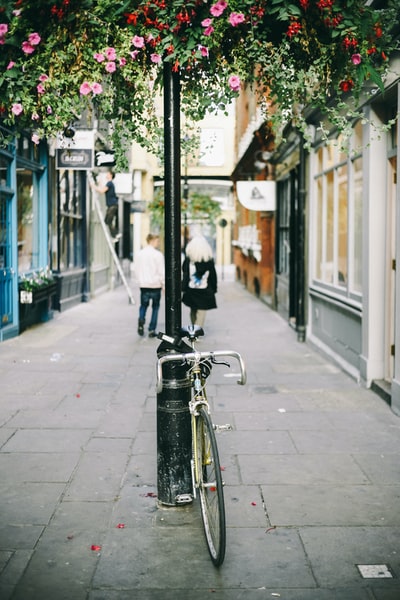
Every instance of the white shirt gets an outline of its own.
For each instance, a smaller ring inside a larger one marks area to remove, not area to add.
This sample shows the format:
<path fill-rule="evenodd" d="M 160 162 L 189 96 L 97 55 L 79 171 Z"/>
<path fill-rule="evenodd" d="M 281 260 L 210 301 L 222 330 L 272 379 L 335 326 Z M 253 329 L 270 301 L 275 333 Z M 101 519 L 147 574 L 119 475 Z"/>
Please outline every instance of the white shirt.
<path fill-rule="evenodd" d="M 135 270 L 139 285 L 140 288 L 160 288 L 164 287 L 165 278 L 164 259 L 162 253 L 150 244 L 149 244 L 139 252 L 135 262 Z"/>

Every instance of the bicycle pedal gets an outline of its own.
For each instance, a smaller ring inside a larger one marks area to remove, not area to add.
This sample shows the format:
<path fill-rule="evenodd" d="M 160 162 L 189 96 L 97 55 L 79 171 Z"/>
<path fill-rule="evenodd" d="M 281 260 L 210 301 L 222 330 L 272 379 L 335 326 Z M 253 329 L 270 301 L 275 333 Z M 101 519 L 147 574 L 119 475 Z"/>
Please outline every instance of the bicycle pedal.
<path fill-rule="evenodd" d="M 176 504 L 180 505 L 184 504 L 188 504 L 192 502 L 193 501 L 193 497 L 192 495 L 188 493 L 189 494 L 181 494 L 176 496 L 175 499 Z"/>
<path fill-rule="evenodd" d="M 233 426 L 231 424 L 219 425 L 215 425 L 214 423 L 213 428 L 217 433 L 225 431 L 231 431 L 233 430 Z"/>

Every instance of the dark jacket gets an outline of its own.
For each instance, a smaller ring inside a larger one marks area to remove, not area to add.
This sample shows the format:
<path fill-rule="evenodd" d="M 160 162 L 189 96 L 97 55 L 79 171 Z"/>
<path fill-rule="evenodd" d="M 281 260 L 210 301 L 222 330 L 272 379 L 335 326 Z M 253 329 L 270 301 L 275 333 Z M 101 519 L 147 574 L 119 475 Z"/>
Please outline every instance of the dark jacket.
<path fill-rule="evenodd" d="M 185 305 L 191 308 L 199 310 L 209 310 L 217 307 L 215 295 L 217 291 L 217 276 L 214 261 L 212 260 L 193 263 L 191 264 L 189 258 L 186 257 L 183 263 L 182 270 L 183 274 L 182 285 L 183 295 L 182 300 Z"/>

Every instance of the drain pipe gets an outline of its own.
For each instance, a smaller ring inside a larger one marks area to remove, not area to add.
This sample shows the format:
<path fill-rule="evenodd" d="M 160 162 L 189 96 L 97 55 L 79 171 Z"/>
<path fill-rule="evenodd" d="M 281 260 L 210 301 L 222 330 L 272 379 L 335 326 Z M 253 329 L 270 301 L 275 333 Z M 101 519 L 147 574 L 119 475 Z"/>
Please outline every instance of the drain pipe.
<path fill-rule="evenodd" d="M 305 215 L 306 193 L 306 162 L 307 152 L 304 145 L 304 136 L 301 132 L 300 137 L 300 152 L 298 202 L 298 226 L 297 237 L 298 241 L 297 256 L 297 274 L 298 278 L 297 285 L 298 293 L 296 323 L 297 338 L 299 342 L 305 342 L 306 337 L 305 316 Z"/>

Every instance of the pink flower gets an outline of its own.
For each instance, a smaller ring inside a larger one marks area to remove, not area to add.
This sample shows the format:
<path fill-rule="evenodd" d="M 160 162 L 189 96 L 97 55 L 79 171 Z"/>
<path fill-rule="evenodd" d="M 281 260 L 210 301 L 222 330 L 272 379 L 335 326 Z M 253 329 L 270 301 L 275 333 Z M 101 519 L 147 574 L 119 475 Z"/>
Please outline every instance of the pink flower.
<path fill-rule="evenodd" d="M 213 16 L 217 17 L 222 15 L 223 11 L 224 12 L 228 5 L 226 1 L 224 0 L 218 0 L 216 4 L 215 4 L 211 7 L 210 12 Z"/>
<path fill-rule="evenodd" d="M 40 118 L 38 113 L 37 112 L 33 112 L 35 113 L 32 113 L 31 119 L 35 121 L 39 120 Z"/>
<path fill-rule="evenodd" d="M 0 23 L 0 37 L 5 36 L 5 35 L 8 31 L 8 25 L 6 24 Z"/>
<path fill-rule="evenodd" d="M 82 83 L 80 87 L 80 94 L 85 96 L 89 94 L 92 90 L 91 85 L 86 81 Z"/>
<path fill-rule="evenodd" d="M 160 54 L 154 53 L 152 53 L 150 57 L 150 58 L 152 62 L 157 64 L 161 63 L 161 58 Z"/>
<path fill-rule="evenodd" d="M 51 106 L 49 105 L 48 105 L 46 110 L 47 114 L 52 114 L 53 111 Z"/>
<path fill-rule="evenodd" d="M 32 142 L 37 145 L 38 143 L 39 145 L 40 139 L 38 135 L 38 134 L 33 133 L 35 134 L 32 134 L 31 139 Z"/>
<path fill-rule="evenodd" d="M 132 39 L 131 41 L 132 45 L 136 47 L 137 48 L 143 48 L 145 43 L 143 38 L 144 37 L 135 35 Z"/>
<path fill-rule="evenodd" d="M 105 59 L 105 58 L 104 54 L 100 53 L 94 53 L 94 57 L 97 62 L 100 63 L 104 61 Z"/>
<path fill-rule="evenodd" d="M 203 33 L 204 33 L 205 36 L 211 36 L 214 31 L 214 27 L 210 26 L 205 28 Z"/>
<path fill-rule="evenodd" d="M 18 116 L 19 115 L 23 112 L 23 108 L 22 104 L 18 103 L 14 103 L 12 106 L 11 111 L 14 115 Z"/>
<path fill-rule="evenodd" d="M 205 18 L 201 23 L 202 26 L 206 28 L 212 25 L 213 21 L 213 20 L 209 18 Z"/>
<path fill-rule="evenodd" d="M 207 57 L 209 56 L 209 52 L 208 48 L 202 45 L 199 45 L 198 48 L 199 52 L 201 53 L 202 57 Z"/>
<path fill-rule="evenodd" d="M 229 77 L 228 83 L 231 90 L 235 92 L 239 92 L 240 90 L 241 80 L 240 82 L 240 77 L 236 75 L 233 75 Z"/>
<path fill-rule="evenodd" d="M 234 12 L 230 14 L 229 19 L 229 23 L 233 26 L 237 26 L 242 23 L 244 22 L 245 18 L 243 14 L 241 13 L 234 13 Z"/>
<path fill-rule="evenodd" d="M 94 95 L 101 94 L 103 91 L 102 85 L 96 82 L 92 84 L 91 88 Z"/>
<path fill-rule="evenodd" d="M 119 65 L 122 67 L 126 65 L 127 63 L 126 59 L 125 57 L 121 57 L 119 60 Z"/>
<path fill-rule="evenodd" d="M 28 55 L 33 53 L 35 50 L 34 46 L 32 46 L 29 42 L 25 41 L 24 41 L 21 46 L 22 49 L 24 53 Z"/>
<path fill-rule="evenodd" d="M 358 53 L 356 53 L 351 56 L 351 60 L 354 65 L 359 65 L 361 63 L 362 59 L 360 54 Z"/>
<path fill-rule="evenodd" d="M 112 61 L 116 60 L 116 52 L 114 48 L 112 47 L 108 47 L 105 51 L 105 55 L 108 61 Z"/>
<path fill-rule="evenodd" d="M 29 35 L 28 38 L 29 43 L 33 46 L 35 46 L 39 44 L 41 40 L 41 38 L 39 34 L 35 32 Z"/>
<path fill-rule="evenodd" d="M 16 63 L 14 61 L 10 61 L 7 66 L 7 70 L 8 70 L 12 69 L 15 65 Z"/>
<path fill-rule="evenodd" d="M 37 90 L 38 94 L 43 94 L 45 93 L 45 89 L 42 83 L 39 83 L 37 86 Z"/>
<path fill-rule="evenodd" d="M 139 52 L 140 51 L 136 50 L 130 53 L 131 58 L 134 60 L 136 60 L 137 56 L 138 56 Z"/>
<path fill-rule="evenodd" d="M 112 73 L 116 71 L 116 63 L 111 61 L 106 63 L 105 68 L 108 73 Z"/>
<path fill-rule="evenodd" d="M 43 75 L 40 75 L 38 79 L 40 80 L 38 81 L 44 82 L 48 80 L 49 78 L 49 76 L 45 74 L 41 74 Z"/>

